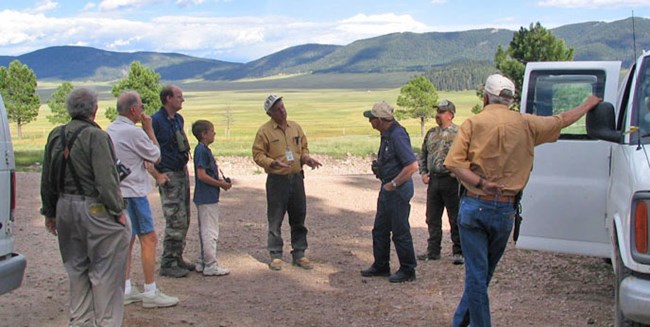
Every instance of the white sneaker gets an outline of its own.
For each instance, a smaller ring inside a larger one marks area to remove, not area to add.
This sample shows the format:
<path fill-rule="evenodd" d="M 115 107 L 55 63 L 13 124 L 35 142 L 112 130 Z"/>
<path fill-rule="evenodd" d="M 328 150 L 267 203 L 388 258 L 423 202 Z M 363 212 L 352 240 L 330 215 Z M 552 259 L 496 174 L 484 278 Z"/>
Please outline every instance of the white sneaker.
<path fill-rule="evenodd" d="M 202 262 L 198 262 L 198 260 L 195 264 L 195 271 L 199 273 L 203 272 L 204 268 L 204 266 Z"/>
<path fill-rule="evenodd" d="M 134 285 L 131 289 L 130 293 L 125 295 L 124 298 L 124 305 L 127 305 L 132 303 L 141 302 L 143 301 L 143 295 Z"/>
<path fill-rule="evenodd" d="M 143 295 L 142 300 L 144 309 L 145 308 L 170 307 L 179 304 L 179 299 L 175 297 L 169 296 L 165 294 L 158 288 L 155 292 L 154 296 Z"/>
<path fill-rule="evenodd" d="M 226 268 L 218 266 L 215 264 L 212 265 L 204 268 L 203 272 L 202 272 L 204 276 L 222 276 L 230 274 L 230 270 Z"/>

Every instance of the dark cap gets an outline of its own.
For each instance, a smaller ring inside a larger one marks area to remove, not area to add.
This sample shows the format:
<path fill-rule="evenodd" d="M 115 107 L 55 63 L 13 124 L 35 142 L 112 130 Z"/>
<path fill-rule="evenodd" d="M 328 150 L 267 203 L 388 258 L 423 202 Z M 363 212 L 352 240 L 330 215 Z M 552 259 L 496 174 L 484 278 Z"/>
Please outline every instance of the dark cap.
<path fill-rule="evenodd" d="M 450 101 L 446 100 L 442 100 L 434 107 L 436 107 L 438 111 L 448 111 L 455 115 L 455 110 L 456 112 L 455 105 Z"/>

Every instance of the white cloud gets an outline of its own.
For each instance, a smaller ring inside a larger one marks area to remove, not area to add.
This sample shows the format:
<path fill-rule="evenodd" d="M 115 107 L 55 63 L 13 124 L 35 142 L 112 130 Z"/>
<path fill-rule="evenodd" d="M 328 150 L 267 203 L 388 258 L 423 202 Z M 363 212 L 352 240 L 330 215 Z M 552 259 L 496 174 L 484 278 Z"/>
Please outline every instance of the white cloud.
<path fill-rule="evenodd" d="M 93 9 L 97 7 L 97 4 L 93 2 L 89 2 L 85 4 L 83 8 L 83 11 L 88 11 Z"/>
<path fill-rule="evenodd" d="M 447 0 L 431 0 L 431 3 L 436 5 L 439 4 L 443 4 L 447 3 Z"/>
<path fill-rule="evenodd" d="M 392 14 L 373 15 L 371 16 L 363 14 L 359 14 L 350 18 L 339 21 L 336 29 L 345 33 L 341 37 L 346 37 L 347 34 L 353 40 L 370 35 L 378 35 L 405 31 L 420 32 L 429 31 L 428 26 L 415 20 L 409 15 L 398 15 Z"/>
<path fill-rule="evenodd" d="M 160 0 L 101 0 L 99 5 L 99 9 L 103 11 L 111 11 L 120 9 L 125 8 L 135 8 L 140 7 L 144 5 L 153 3 L 160 2 Z"/>
<path fill-rule="evenodd" d="M 589 8 L 612 7 L 650 7 L 650 0 L 543 0 L 538 2 L 538 5 L 544 7 L 574 8 Z"/>
<path fill-rule="evenodd" d="M 36 5 L 30 12 L 35 13 L 42 13 L 53 10 L 54 9 L 58 7 L 58 3 L 56 1 L 48 0 L 41 0 L 43 1 L 39 1 Z"/>
<path fill-rule="evenodd" d="M 186 6 L 190 5 L 201 4 L 205 2 L 205 0 L 176 0 L 176 4 L 180 6 Z"/>

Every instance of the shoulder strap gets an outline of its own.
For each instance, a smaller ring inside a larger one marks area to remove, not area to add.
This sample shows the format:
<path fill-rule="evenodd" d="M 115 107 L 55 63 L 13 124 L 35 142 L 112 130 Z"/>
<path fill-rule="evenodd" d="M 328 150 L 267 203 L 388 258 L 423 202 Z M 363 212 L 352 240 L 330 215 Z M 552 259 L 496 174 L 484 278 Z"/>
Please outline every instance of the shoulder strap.
<path fill-rule="evenodd" d="M 63 161 L 61 165 L 62 169 L 59 169 L 58 188 L 61 193 L 63 190 L 64 181 L 65 177 L 65 168 L 67 164 L 67 159 L 69 155 L 69 150 L 66 145 L 66 142 L 65 129 L 67 125 L 65 125 L 59 130 L 60 132 L 60 141 L 63 148 Z"/>
<path fill-rule="evenodd" d="M 86 124 L 87 125 L 83 125 L 79 128 L 73 133 L 68 141 L 66 141 L 65 132 L 65 128 L 67 125 L 62 128 L 62 137 L 61 139 L 64 145 L 64 167 L 62 170 L 61 168 L 60 185 L 61 189 L 63 189 L 63 184 L 65 172 L 65 168 L 69 165 L 70 171 L 73 177 L 77 190 L 81 196 L 83 195 L 83 191 L 80 180 L 72 163 L 69 159 L 70 153 L 75 140 L 83 130 L 90 126 Z"/>

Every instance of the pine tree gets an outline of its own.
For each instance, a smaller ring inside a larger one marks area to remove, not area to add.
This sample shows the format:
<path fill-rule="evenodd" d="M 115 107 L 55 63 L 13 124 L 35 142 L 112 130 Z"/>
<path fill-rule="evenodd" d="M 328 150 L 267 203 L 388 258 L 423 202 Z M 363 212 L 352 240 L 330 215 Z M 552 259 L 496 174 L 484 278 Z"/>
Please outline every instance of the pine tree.
<path fill-rule="evenodd" d="M 545 61 L 569 61 L 573 60 L 574 49 L 566 47 L 564 40 L 557 38 L 549 31 L 538 22 L 534 26 L 531 22 L 529 29 L 521 27 L 519 31 L 514 34 L 507 50 L 499 46 L 495 55 L 495 61 L 496 67 L 503 75 L 509 77 L 515 84 L 516 92 L 516 103 L 518 104 L 520 100 L 523 77 L 525 71 L 525 67 L 528 62 Z"/>
<path fill-rule="evenodd" d="M 19 60 L 14 60 L 9 64 L 9 68 L 4 67 L 0 67 L 0 92 L 3 98 L 9 121 L 17 123 L 18 138 L 22 138 L 22 126 L 35 120 L 38 115 L 40 104 L 40 100 L 36 92 L 37 81 L 35 73 L 26 65 L 21 63 Z"/>
<path fill-rule="evenodd" d="M 52 114 L 47 116 L 48 121 L 54 124 L 62 124 L 66 123 L 70 120 L 70 116 L 67 110 L 65 102 L 68 95 L 73 89 L 73 85 L 69 82 L 64 82 L 59 86 L 51 96 L 47 103 L 49 107 Z"/>
<path fill-rule="evenodd" d="M 435 111 L 434 107 L 437 103 L 438 99 L 438 95 L 435 87 L 430 80 L 423 76 L 418 76 L 411 79 L 401 88 L 400 93 L 397 99 L 397 105 L 403 109 L 398 109 L 395 114 L 399 118 L 405 117 L 410 118 L 417 118 L 420 120 L 421 136 L 424 136 L 425 130 L 425 124 L 427 120 L 435 116 Z"/>
<path fill-rule="evenodd" d="M 139 61 L 132 61 L 129 72 L 126 78 L 123 79 L 113 86 L 111 93 L 117 98 L 124 90 L 130 90 L 137 91 L 140 95 L 143 103 L 145 107 L 144 110 L 146 114 L 151 115 L 162 106 L 160 98 L 160 92 L 163 86 L 159 83 L 160 79 L 160 75 L 153 70 L 144 66 Z M 106 110 L 105 116 L 112 122 L 117 116 L 116 108 L 110 107 Z"/>

